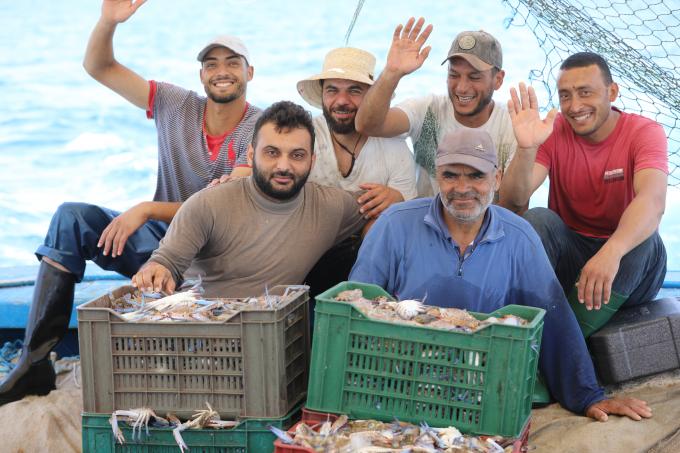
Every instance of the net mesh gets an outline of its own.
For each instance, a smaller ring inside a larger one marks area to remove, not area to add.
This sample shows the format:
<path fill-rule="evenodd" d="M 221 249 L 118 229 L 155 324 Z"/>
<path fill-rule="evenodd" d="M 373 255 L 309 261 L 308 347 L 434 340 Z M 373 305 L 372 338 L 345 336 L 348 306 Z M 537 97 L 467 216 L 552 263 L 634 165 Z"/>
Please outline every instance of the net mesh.
<path fill-rule="evenodd" d="M 614 78 L 620 87 L 620 100 L 616 103 L 628 112 L 634 112 L 655 120 L 664 126 L 668 137 L 669 153 L 669 185 L 680 186 L 680 3 L 675 0 L 670 1 L 652 0 L 641 1 L 617 0 L 602 1 L 590 0 L 501 0 L 513 10 L 505 25 L 528 27 L 533 33 L 546 56 L 544 68 L 532 70 L 528 78 L 533 84 L 540 83 L 549 95 L 545 108 L 556 107 L 555 76 L 562 61 L 575 52 L 592 51 L 601 55 L 607 60 Z"/>

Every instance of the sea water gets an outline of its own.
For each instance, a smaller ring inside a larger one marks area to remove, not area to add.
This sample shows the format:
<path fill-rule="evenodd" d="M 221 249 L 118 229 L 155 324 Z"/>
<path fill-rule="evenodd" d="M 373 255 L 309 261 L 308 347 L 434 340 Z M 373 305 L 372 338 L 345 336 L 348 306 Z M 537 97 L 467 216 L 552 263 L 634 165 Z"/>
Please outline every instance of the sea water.
<path fill-rule="evenodd" d="M 145 119 L 145 113 L 88 77 L 81 65 L 89 34 L 99 16 L 100 4 L 97 0 L 72 0 L 61 2 L 28 1 L 0 3 L 0 268 L 36 263 L 33 251 L 41 243 L 53 212 L 63 201 L 82 201 L 121 210 L 153 197 L 157 167 L 156 136 L 153 121 Z M 248 101 L 262 108 L 277 100 L 288 99 L 305 105 L 294 88 L 297 81 L 319 72 L 326 51 L 342 45 L 357 2 L 298 1 L 148 0 L 131 19 L 119 26 L 114 41 L 116 59 L 147 79 L 167 81 L 202 93 L 196 54 L 213 35 L 224 33 L 239 35 L 249 47 L 256 76 L 248 86 Z M 504 49 L 505 82 L 494 98 L 499 102 L 507 102 L 509 88 L 528 78 L 529 70 L 543 67 L 544 54 L 527 28 L 502 25 L 511 12 L 498 0 L 416 2 L 402 0 L 386 1 L 366 0 L 348 44 L 368 50 L 377 56 L 377 73 L 383 67 L 395 26 L 411 16 L 424 16 L 435 28 L 428 42 L 433 51 L 421 69 L 401 80 L 394 102 L 413 96 L 446 92 L 446 66 L 441 66 L 454 36 L 461 30 L 484 29 L 498 38 Z M 669 269 L 680 269 L 680 190 L 670 187 L 661 233 L 669 251 Z M 544 187 L 532 198 L 532 205 L 545 205 L 548 194 Z"/>

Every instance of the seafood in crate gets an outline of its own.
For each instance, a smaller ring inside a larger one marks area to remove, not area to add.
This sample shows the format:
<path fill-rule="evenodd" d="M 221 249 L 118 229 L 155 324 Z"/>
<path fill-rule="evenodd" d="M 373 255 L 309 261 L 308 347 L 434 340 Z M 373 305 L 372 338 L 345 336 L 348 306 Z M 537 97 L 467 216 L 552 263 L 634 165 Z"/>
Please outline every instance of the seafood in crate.
<path fill-rule="evenodd" d="M 490 316 L 481 321 L 470 314 L 467 310 L 455 308 L 445 308 L 425 305 L 424 301 L 412 300 L 395 301 L 381 295 L 371 299 L 365 298 L 363 292 L 360 288 L 342 291 L 333 300 L 352 303 L 362 313 L 370 318 L 395 323 L 426 326 L 432 328 L 473 332 L 491 324 L 500 324 L 516 326 L 527 326 L 527 321 L 518 316 L 512 315 L 506 315 L 499 317 Z"/>
<path fill-rule="evenodd" d="M 434 428 L 424 423 L 417 425 L 396 420 L 385 422 L 374 420 L 357 420 L 349 421 L 346 415 L 337 416 L 329 414 L 327 421 L 303 420 L 286 432 L 274 427 L 270 428 L 277 437 L 275 453 L 351 452 L 356 453 L 382 452 L 408 452 L 453 453 L 498 453 L 519 451 L 528 436 L 528 423 L 523 432 L 522 439 L 506 438 L 499 436 L 474 436 L 464 435 L 454 427 Z"/>
<path fill-rule="evenodd" d="M 297 404 L 305 399 L 308 379 L 310 337 L 307 286 L 294 285 L 270 287 L 263 296 L 234 299 L 218 299 L 206 301 L 230 304 L 229 314 L 226 305 L 201 305 L 200 295 L 180 293 L 171 299 L 153 301 L 128 285 L 78 307 L 79 340 L 81 355 L 84 411 L 95 413 L 105 413 L 139 407 L 152 407 L 158 414 L 172 412 L 185 419 L 207 402 L 225 419 L 240 417 L 273 418 L 283 417 Z M 175 320 L 179 313 L 189 314 L 212 306 L 209 322 L 191 319 Z M 124 316 L 133 313 L 144 315 L 135 320 L 129 320 Z M 155 318 L 161 312 L 165 319 Z"/>
<path fill-rule="evenodd" d="M 516 305 L 508 305 L 488 314 L 429 307 L 413 301 L 400 305 L 379 286 L 354 282 L 343 282 L 316 297 L 314 332 L 307 402 L 308 409 L 322 412 L 347 414 L 351 419 L 373 419 L 391 422 L 393 418 L 417 424 L 425 422 L 434 427 L 454 426 L 462 432 L 468 434 L 517 437 L 529 419 L 545 311 L 538 308 Z"/>

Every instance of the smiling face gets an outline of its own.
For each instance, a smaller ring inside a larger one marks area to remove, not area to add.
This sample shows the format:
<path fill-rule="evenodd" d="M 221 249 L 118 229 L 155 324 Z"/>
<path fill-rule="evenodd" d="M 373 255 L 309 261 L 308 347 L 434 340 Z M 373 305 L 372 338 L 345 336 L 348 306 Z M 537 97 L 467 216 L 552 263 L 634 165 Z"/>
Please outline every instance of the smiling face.
<path fill-rule="evenodd" d="M 606 83 L 601 71 L 597 65 L 593 64 L 588 66 L 571 68 L 560 71 L 557 84 L 561 112 L 576 134 L 592 142 L 599 142 L 605 139 L 613 130 L 616 124 L 616 117 L 611 108 L 611 104 L 618 95 L 618 86 L 614 83 Z"/>
<path fill-rule="evenodd" d="M 504 71 L 491 69 L 483 71 L 477 70 L 466 60 L 460 57 L 454 57 L 449 62 L 449 69 L 447 83 L 448 94 L 453 106 L 456 118 L 460 123 L 469 127 L 478 127 L 486 122 L 489 118 L 493 108 L 491 103 L 494 91 L 501 87 L 504 77 Z"/>
<path fill-rule="evenodd" d="M 470 166 L 461 164 L 448 164 L 437 167 L 437 179 L 440 189 L 442 205 L 447 216 L 457 223 L 470 224 L 481 220 L 488 207 L 493 201 L 495 192 L 500 182 L 499 172 L 495 170 L 489 173 L 484 173 Z"/>
<path fill-rule="evenodd" d="M 328 123 L 330 130 L 338 134 L 349 134 L 355 132 L 355 119 L 356 113 L 369 87 L 367 84 L 343 79 L 327 79 L 322 81 L 322 106 L 323 114 Z"/>
<path fill-rule="evenodd" d="M 298 127 L 286 130 L 277 130 L 275 123 L 271 122 L 262 125 L 257 134 L 255 142 L 255 149 L 249 148 L 255 184 L 269 198 L 285 201 L 294 198 L 302 188 L 307 180 L 315 158 L 312 151 L 312 141 L 309 131 L 303 127 Z"/>
<path fill-rule="evenodd" d="M 203 83 L 206 94 L 211 100 L 217 103 L 228 103 L 245 96 L 247 83 L 248 81 L 252 80 L 253 72 L 253 68 L 249 66 L 243 57 L 224 47 L 218 47 L 211 50 L 204 58 L 200 72 L 201 83 Z"/>

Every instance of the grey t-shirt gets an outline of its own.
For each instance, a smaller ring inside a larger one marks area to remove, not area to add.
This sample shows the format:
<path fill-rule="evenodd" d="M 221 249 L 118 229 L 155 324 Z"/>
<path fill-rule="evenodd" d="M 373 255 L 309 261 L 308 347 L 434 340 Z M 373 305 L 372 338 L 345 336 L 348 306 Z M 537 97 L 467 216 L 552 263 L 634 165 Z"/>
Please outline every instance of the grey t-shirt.
<path fill-rule="evenodd" d="M 247 164 L 247 148 L 251 141 L 255 123 L 261 112 L 258 108 L 248 104 L 238 125 L 226 137 L 216 160 L 212 161 L 209 156 L 207 141 L 203 128 L 207 98 L 194 92 L 168 83 L 154 82 L 156 86 L 152 115 L 155 121 L 158 135 L 158 173 L 157 186 L 153 201 L 165 201 L 178 202 L 187 200 L 191 195 L 207 186 L 212 180 L 226 174 L 230 174 L 234 167 Z"/>
<path fill-rule="evenodd" d="M 262 294 L 266 285 L 270 287 L 281 284 L 300 284 L 319 258 L 333 245 L 359 230 L 366 222 L 358 211 L 358 205 L 353 194 L 338 188 L 323 187 L 309 182 L 294 199 L 284 202 L 272 201 L 261 194 L 251 178 L 243 178 L 200 191 L 184 203 L 175 216 L 168 231 L 150 260 L 161 264 L 170 270 L 176 282 L 180 280 L 183 273 L 191 266 L 192 272 L 201 273 L 206 297 L 242 297 Z"/>

